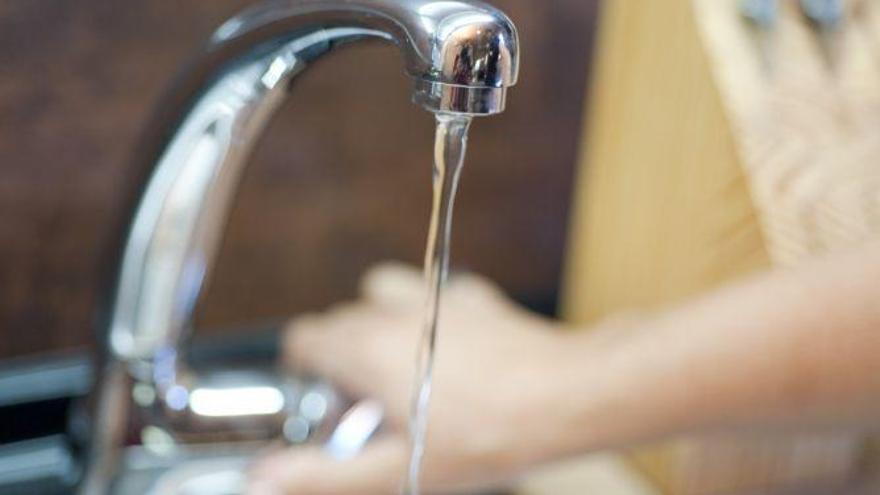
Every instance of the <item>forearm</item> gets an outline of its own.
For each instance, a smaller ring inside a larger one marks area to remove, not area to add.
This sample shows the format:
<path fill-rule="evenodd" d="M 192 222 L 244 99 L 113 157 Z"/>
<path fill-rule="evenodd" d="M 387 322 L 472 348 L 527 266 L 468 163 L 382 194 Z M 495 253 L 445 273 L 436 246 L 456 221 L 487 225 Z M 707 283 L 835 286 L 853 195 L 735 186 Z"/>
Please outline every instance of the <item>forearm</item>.
<path fill-rule="evenodd" d="M 433 491 L 472 490 L 505 480 L 541 462 L 591 450 L 614 448 L 671 434 L 741 426 L 772 425 L 797 419 L 813 421 L 858 421 L 868 416 L 880 417 L 880 245 L 859 254 L 835 258 L 797 271 L 771 273 L 653 316 L 605 323 L 596 331 L 579 334 L 553 331 L 558 324 L 524 312 L 507 301 L 496 288 L 479 278 L 452 278 L 445 293 L 424 481 Z M 343 466 L 319 450 L 295 450 L 263 465 L 259 477 L 285 487 L 291 493 L 314 489 L 319 481 L 329 493 L 390 493 L 407 460 L 406 423 L 410 405 L 411 350 L 421 314 L 416 308 L 422 281 L 419 272 L 388 266 L 367 276 L 362 302 L 297 321 L 286 345 L 288 358 L 300 368 L 327 378 L 355 397 L 375 397 L 386 405 L 386 437 Z"/>
<path fill-rule="evenodd" d="M 798 422 L 859 422 L 880 412 L 880 247 L 874 246 L 860 252 L 825 260 L 796 271 L 782 271 L 764 275 L 646 320 L 639 329 L 617 339 L 578 338 L 583 358 L 560 370 L 557 382 L 568 388 L 575 408 L 559 425 L 568 431 L 562 449 L 567 451 L 614 446 L 669 434 L 744 426 Z"/>

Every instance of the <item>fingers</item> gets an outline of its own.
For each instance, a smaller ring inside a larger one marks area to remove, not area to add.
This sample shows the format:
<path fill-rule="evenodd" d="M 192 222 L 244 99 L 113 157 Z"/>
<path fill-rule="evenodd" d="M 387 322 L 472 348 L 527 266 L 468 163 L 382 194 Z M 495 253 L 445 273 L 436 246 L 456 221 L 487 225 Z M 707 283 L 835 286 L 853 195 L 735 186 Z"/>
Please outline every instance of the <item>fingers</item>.
<path fill-rule="evenodd" d="M 396 400 L 402 389 L 410 390 L 410 357 L 415 355 L 418 333 L 413 330 L 418 328 L 419 317 L 418 313 L 392 314 L 378 309 L 373 305 L 361 303 L 318 316 L 312 316 L 296 319 L 289 325 L 282 342 L 285 364 L 302 374 L 319 376 L 337 386 L 344 392 L 354 397 L 373 397 L 384 400 Z"/>
<path fill-rule="evenodd" d="M 409 265 L 392 262 L 388 262 L 377 265 L 364 276 L 361 285 L 361 294 L 369 301 L 388 307 L 402 309 L 421 308 L 425 295 L 425 282 L 421 271 Z M 449 278 L 445 293 L 450 297 L 466 301 L 474 301 L 481 302 L 506 300 L 501 289 L 487 278 L 467 272 L 453 273 Z"/>
<path fill-rule="evenodd" d="M 453 298 L 459 298 L 463 301 L 470 301 L 479 303 L 488 302 L 501 302 L 507 300 L 501 288 L 489 279 L 485 277 L 468 272 L 461 272 L 453 274 L 449 279 L 447 286 L 447 294 Z"/>
<path fill-rule="evenodd" d="M 362 453 L 355 458 L 344 460 L 333 459 L 321 448 L 297 448 L 274 454 L 258 462 L 252 470 L 247 495 L 386 495 L 396 493 L 399 489 L 406 462 L 406 441 L 398 435 L 377 440 L 368 445 Z"/>
<path fill-rule="evenodd" d="M 285 362 L 290 368 L 305 372 L 318 374 L 332 381 L 345 381 L 345 377 L 341 376 L 346 370 L 356 366 L 361 357 L 362 343 L 366 337 L 365 333 L 370 331 L 369 324 L 375 317 L 368 315 L 363 308 L 353 306 L 327 315 L 308 315 L 292 320 L 285 329 L 282 345 Z"/>
<path fill-rule="evenodd" d="M 405 386 L 406 380 L 399 377 L 402 368 L 400 356 L 414 356 L 425 302 L 424 281 L 420 271 L 406 265 L 385 263 L 369 271 L 362 281 L 363 300 L 335 306 L 324 314 L 303 316 L 294 320 L 288 325 L 282 342 L 284 360 L 288 366 L 301 372 L 318 375 L 354 394 L 378 393 L 382 398 L 392 394 L 384 388 Z M 482 277 L 461 273 L 450 279 L 449 289 L 444 296 L 444 307 L 448 314 L 467 314 L 478 309 L 483 314 L 495 308 L 506 308 L 504 296 L 496 286 Z M 459 325 L 450 324 L 453 332 Z"/>
<path fill-rule="evenodd" d="M 386 307 L 397 308 L 410 308 L 414 306 L 420 307 L 424 299 L 425 291 L 424 279 L 421 271 L 409 265 L 393 262 L 386 262 L 375 266 L 366 273 L 361 282 L 361 293 L 366 300 Z"/>

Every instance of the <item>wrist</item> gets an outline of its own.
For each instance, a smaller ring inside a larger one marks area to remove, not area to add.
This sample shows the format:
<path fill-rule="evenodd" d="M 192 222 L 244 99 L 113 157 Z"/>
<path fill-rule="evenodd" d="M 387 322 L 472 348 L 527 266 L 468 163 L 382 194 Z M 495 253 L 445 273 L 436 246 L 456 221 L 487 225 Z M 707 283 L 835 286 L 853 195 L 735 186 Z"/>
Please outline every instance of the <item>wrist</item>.
<path fill-rule="evenodd" d="M 543 442 L 546 461 L 579 454 L 601 448 L 606 442 L 604 436 L 609 430 L 608 420 L 614 416 L 609 400 L 610 395 L 606 389 L 611 384 L 604 376 L 608 368 L 602 363 L 608 356 L 603 353 L 591 334 L 584 332 L 561 335 L 559 350 L 547 367 L 546 387 L 541 396 L 541 411 L 535 412 L 544 416 L 545 429 Z"/>
<path fill-rule="evenodd" d="M 595 379 L 597 372 L 592 349 L 584 335 L 565 331 L 549 334 L 546 342 L 526 350 L 527 354 L 521 359 L 514 375 L 506 380 L 505 391 L 499 394 L 510 412 L 504 421 L 510 440 L 509 454 L 518 465 L 529 466 L 557 459 L 593 449 L 592 440 L 587 438 L 592 428 L 593 405 L 592 387 L 586 383 Z"/>

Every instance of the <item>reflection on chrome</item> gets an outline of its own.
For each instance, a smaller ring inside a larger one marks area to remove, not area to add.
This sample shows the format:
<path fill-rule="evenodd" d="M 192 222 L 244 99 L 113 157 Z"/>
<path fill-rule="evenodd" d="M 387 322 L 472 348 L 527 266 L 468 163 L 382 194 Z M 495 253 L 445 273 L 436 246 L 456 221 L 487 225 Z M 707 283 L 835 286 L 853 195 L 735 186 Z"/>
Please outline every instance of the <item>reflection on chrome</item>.
<path fill-rule="evenodd" d="M 317 391 L 311 391 L 303 396 L 299 408 L 300 415 L 305 419 L 311 422 L 316 422 L 322 420 L 326 415 L 328 408 L 328 403 L 326 398 Z"/>
<path fill-rule="evenodd" d="M 380 426 L 384 413 L 382 404 L 377 401 L 367 400 L 357 404 L 344 415 L 326 445 L 326 449 L 334 458 L 341 459 L 351 458 L 361 451 L 364 446 Z"/>
<path fill-rule="evenodd" d="M 191 391 L 189 400 L 192 411 L 197 414 L 209 417 L 229 417 L 255 415 L 267 415 L 279 413 L 283 410 L 285 403 L 284 395 L 277 389 L 270 387 L 239 387 L 235 388 L 220 388 L 216 389 L 202 388 Z"/>

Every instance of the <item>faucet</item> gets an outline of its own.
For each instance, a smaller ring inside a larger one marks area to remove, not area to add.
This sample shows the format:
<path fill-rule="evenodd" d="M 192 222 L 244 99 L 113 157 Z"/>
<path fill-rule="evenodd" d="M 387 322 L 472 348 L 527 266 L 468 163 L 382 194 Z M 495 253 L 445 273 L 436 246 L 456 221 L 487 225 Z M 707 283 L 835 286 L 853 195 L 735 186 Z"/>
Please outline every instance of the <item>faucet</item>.
<path fill-rule="evenodd" d="M 109 321 L 95 396 L 84 473 L 78 489 L 80 494 L 99 495 L 110 492 L 134 409 L 147 409 L 152 422 L 183 438 L 205 431 L 265 438 L 275 437 L 302 405 L 305 387 L 326 405 L 340 400 L 320 385 L 297 382 L 292 393 L 288 379 L 255 372 L 235 375 L 203 374 L 188 366 L 183 349 L 190 331 L 193 310 L 215 254 L 229 206 L 253 145 L 290 89 L 292 80 L 309 64 L 334 49 L 358 40 L 384 40 L 399 47 L 406 72 L 413 80 L 413 101 L 431 112 L 479 116 L 496 114 L 504 110 L 507 89 L 516 83 L 519 63 L 518 35 L 513 24 L 504 14 L 486 3 L 468 0 L 281 0 L 254 6 L 225 22 L 215 32 L 193 65 L 173 89 L 170 107 L 154 126 L 156 136 L 139 159 L 145 160 L 149 176 L 133 214 L 110 302 Z M 368 404 L 358 412 L 362 419 L 373 411 Z"/>

